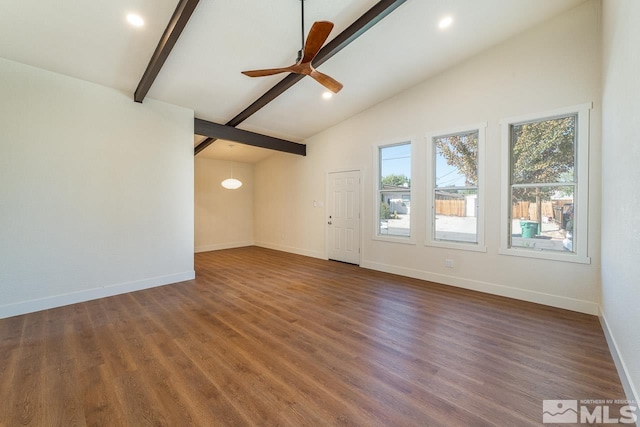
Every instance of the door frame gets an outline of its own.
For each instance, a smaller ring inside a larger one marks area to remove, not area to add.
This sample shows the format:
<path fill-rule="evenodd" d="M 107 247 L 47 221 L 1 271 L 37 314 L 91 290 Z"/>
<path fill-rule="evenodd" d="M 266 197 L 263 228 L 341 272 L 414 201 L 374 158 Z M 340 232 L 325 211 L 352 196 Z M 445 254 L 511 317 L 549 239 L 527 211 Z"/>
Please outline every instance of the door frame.
<path fill-rule="evenodd" d="M 325 232 L 324 258 L 329 261 L 329 236 L 328 215 L 328 202 L 331 196 L 331 187 L 329 181 L 331 174 L 349 172 L 357 172 L 359 179 L 358 185 L 359 207 L 359 218 L 358 222 L 359 234 L 359 239 L 358 243 L 359 245 L 358 264 L 356 265 L 360 266 L 362 262 L 363 250 L 363 208 L 364 204 L 362 188 L 363 182 L 364 180 L 362 170 L 358 168 L 346 168 L 344 169 L 336 169 L 325 172 L 325 201 L 324 218 L 323 216 Z"/>

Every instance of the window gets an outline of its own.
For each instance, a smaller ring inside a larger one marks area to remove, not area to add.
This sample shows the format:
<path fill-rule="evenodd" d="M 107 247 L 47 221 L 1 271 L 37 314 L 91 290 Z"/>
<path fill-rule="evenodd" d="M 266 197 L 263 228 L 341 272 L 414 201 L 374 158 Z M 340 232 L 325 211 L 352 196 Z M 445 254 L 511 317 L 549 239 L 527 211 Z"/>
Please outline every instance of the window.
<path fill-rule="evenodd" d="M 503 225 L 507 238 L 503 240 L 503 252 L 529 256 L 533 254 L 543 258 L 590 262 L 586 256 L 588 157 L 588 105 L 560 110 L 541 116 L 508 120 L 503 123 L 503 151 L 507 163 L 503 169 L 503 177 L 506 181 L 506 188 L 503 192 L 503 217 L 507 219 Z"/>
<path fill-rule="evenodd" d="M 480 199 L 481 193 L 479 187 L 482 180 L 480 160 L 484 149 L 484 132 L 487 123 L 445 132 L 440 132 L 428 135 L 428 141 L 430 142 L 428 163 L 432 172 L 429 180 L 431 211 L 428 217 L 428 223 L 431 224 L 427 245 L 450 247 L 473 250 L 484 250 L 482 221 L 483 217 L 483 207 Z"/>
<path fill-rule="evenodd" d="M 377 236 L 410 237 L 411 233 L 411 142 L 378 147 L 379 171 L 377 206 L 378 214 L 378 225 Z"/>

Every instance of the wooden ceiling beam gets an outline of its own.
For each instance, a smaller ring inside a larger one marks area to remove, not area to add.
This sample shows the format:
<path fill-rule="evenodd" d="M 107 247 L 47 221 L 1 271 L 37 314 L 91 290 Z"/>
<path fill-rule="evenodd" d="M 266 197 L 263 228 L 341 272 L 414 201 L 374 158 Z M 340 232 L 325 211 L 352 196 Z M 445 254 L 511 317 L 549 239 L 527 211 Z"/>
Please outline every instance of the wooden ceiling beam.
<path fill-rule="evenodd" d="M 195 118 L 194 125 L 194 133 L 208 137 L 200 143 L 195 149 L 195 154 L 197 154 L 217 139 L 221 139 L 228 140 L 252 146 L 305 156 L 306 154 L 306 145 L 278 138 L 268 136 L 240 129 L 230 126 Z"/>
<path fill-rule="evenodd" d="M 217 138 L 209 137 L 207 137 L 198 144 L 194 149 L 194 156 L 198 154 L 203 150 L 209 146 L 211 144 L 217 140 Z M 196 120 L 198 120 L 197 117 Z"/>
<path fill-rule="evenodd" d="M 134 94 L 134 101 L 142 103 L 175 44 L 186 26 L 192 14 L 200 0 L 180 0 L 156 48 L 142 77 Z"/>
<path fill-rule="evenodd" d="M 247 119 L 261 109 L 298 82 L 305 76 L 301 74 L 290 73 L 283 79 L 265 93 L 259 98 L 228 122 L 227 125 L 235 127 Z"/>

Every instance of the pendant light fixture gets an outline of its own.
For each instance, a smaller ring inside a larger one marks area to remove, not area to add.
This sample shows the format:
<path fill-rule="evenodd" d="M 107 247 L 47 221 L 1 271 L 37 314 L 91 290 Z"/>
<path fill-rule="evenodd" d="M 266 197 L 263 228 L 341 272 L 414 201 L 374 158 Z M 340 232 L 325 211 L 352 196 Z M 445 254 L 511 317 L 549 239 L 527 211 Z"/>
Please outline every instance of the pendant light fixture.
<path fill-rule="evenodd" d="M 221 184 L 224 188 L 228 189 L 233 190 L 240 188 L 242 186 L 242 182 L 240 180 L 233 178 L 233 163 L 230 159 L 230 177 L 222 181 Z M 231 150 L 233 147 L 232 143 L 229 147 Z"/>

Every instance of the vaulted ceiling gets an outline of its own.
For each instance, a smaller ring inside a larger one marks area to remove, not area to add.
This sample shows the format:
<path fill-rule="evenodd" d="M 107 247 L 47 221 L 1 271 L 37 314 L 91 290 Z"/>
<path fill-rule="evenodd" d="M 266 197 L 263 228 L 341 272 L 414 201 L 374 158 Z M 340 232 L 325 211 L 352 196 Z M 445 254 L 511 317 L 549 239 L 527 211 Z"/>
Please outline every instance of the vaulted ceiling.
<path fill-rule="evenodd" d="M 324 88 L 307 76 L 241 124 L 237 128 L 299 142 L 368 108 L 500 42 L 580 3 L 585 0 L 408 0 L 317 69 L 344 83 L 344 89 L 328 101 L 322 98 Z M 201 0 L 149 91 L 147 97 L 193 109 L 197 118 L 219 123 L 226 123 L 280 81 L 284 75 L 250 79 L 239 72 L 244 70 L 285 66 L 293 64 L 301 45 L 300 0 Z M 0 57 L 12 60 L 118 89 L 132 96 L 179 0 L 120 0 L 98 1 L 74 0 L 1 0 L 0 5 Z M 305 0 L 305 34 L 315 20 L 329 20 L 336 24 L 329 41 L 376 4 L 377 0 Z M 255 162 L 270 154 L 268 150 L 244 147 L 229 154 L 226 141 L 218 141 L 202 152 L 203 156 L 217 157 L 242 156 L 245 161 Z M 139 13 L 145 21 L 143 28 L 130 27 L 124 17 L 131 12 Z M 453 17 L 453 25 L 445 30 L 438 29 L 438 21 L 448 15 Z"/>

